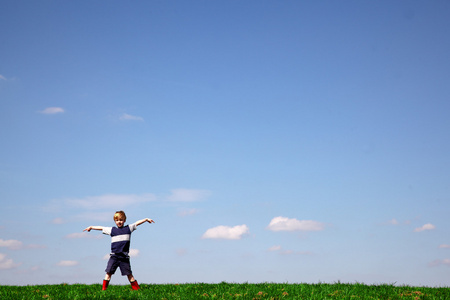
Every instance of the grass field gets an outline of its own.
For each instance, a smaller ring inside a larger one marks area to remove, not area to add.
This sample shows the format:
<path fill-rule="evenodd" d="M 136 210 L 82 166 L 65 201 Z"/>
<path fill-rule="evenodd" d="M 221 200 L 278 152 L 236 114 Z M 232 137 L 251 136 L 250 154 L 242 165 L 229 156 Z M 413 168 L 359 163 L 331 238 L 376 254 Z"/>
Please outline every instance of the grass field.
<path fill-rule="evenodd" d="M 366 285 L 357 283 L 351 284 L 336 283 L 332 284 L 319 283 L 315 284 L 282 284 L 278 283 L 242 284 L 222 282 L 218 284 L 206 284 L 202 283 L 188 284 L 141 284 L 141 290 L 133 291 L 129 285 L 110 285 L 106 291 L 102 291 L 100 284 L 89 285 L 73 284 L 22 286 L 0 286 L 0 299 L 28 299 L 139 299 L 250 299 L 444 299 L 450 299 L 450 287 L 420 287 L 385 285 Z"/>

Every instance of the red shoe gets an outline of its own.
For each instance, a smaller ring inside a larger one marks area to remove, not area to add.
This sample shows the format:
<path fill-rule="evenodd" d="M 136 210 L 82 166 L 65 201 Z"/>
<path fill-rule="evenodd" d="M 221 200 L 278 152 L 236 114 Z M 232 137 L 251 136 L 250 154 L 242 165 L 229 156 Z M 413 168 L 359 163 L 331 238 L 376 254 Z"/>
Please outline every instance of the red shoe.
<path fill-rule="evenodd" d="M 139 286 L 137 281 L 136 280 L 132 282 L 130 282 L 130 283 L 132 287 L 133 290 L 139 290 L 140 288 L 140 286 Z"/>
<path fill-rule="evenodd" d="M 103 285 L 102 290 L 106 290 L 108 286 L 110 281 L 108 280 L 103 280 Z"/>

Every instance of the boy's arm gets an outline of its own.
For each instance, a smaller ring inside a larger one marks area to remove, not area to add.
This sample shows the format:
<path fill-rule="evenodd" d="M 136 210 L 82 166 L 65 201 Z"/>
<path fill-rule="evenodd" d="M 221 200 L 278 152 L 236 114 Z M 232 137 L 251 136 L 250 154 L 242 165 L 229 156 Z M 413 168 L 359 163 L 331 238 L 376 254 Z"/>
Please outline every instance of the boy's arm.
<path fill-rule="evenodd" d="M 136 222 L 135 221 L 136 226 L 140 225 L 146 222 L 151 223 L 155 223 L 154 220 L 150 219 L 151 218 L 148 218 L 140 220 Z"/>
<path fill-rule="evenodd" d="M 88 227 L 82 231 L 86 231 L 90 232 L 92 230 L 103 230 L 103 226 L 90 226 Z"/>

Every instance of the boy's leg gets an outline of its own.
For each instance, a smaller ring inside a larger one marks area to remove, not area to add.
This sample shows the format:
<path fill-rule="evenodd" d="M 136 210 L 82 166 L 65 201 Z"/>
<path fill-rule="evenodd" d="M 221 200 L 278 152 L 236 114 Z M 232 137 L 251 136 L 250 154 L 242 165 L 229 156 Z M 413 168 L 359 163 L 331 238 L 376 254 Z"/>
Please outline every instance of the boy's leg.
<path fill-rule="evenodd" d="M 109 280 L 105 280 L 104 278 L 103 283 L 102 290 L 106 290 L 108 288 L 110 280 L 109 282 Z"/>
<path fill-rule="evenodd" d="M 128 279 L 130 283 L 133 290 L 137 290 L 140 289 L 140 285 L 139 287 L 138 283 L 135 279 L 132 274 L 127 275 L 128 277 Z"/>
<path fill-rule="evenodd" d="M 112 274 L 114 274 L 119 264 L 116 258 L 117 257 L 111 256 L 109 260 L 108 261 L 107 267 L 105 271 L 107 272 L 103 281 L 103 285 L 102 290 L 106 290 L 108 286 L 111 279 Z"/>
<path fill-rule="evenodd" d="M 120 265 L 120 267 L 122 274 L 127 276 L 133 290 L 137 290 L 140 289 L 138 282 L 137 282 L 132 274 L 131 266 L 130 262 L 129 257 L 127 257 L 123 259 Z"/>
<path fill-rule="evenodd" d="M 129 282 L 131 282 L 135 281 L 135 279 L 133 275 L 132 274 L 128 274 L 130 275 L 127 275 Z"/>
<path fill-rule="evenodd" d="M 111 274 L 107 273 L 106 272 L 105 279 L 104 278 L 103 283 L 102 290 L 106 290 L 109 284 L 111 278 Z"/>

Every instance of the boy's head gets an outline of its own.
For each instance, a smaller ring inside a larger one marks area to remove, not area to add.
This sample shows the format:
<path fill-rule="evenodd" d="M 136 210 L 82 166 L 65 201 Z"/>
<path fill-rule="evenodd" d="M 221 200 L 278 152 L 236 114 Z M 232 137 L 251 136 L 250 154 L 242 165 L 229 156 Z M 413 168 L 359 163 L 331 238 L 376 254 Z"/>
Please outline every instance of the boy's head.
<path fill-rule="evenodd" d="M 124 212 L 122 211 L 116 211 L 116 213 L 114 215 L 114 220 L 116 224 L 118 227 L 122 227 L 124 224 L 126 220 L 126 216 Z"/>

